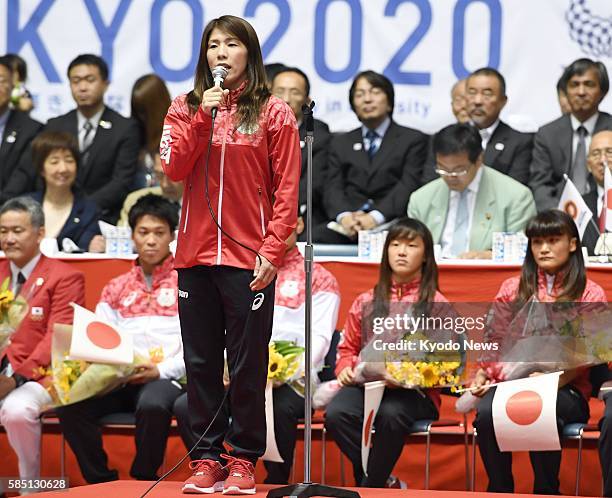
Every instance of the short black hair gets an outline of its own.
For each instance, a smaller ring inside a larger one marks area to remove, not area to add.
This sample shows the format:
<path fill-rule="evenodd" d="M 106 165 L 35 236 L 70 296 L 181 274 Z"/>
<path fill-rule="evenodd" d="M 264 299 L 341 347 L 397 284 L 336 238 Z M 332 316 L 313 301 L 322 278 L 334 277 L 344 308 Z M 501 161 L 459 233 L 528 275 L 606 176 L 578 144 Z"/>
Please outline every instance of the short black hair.
<path fill-rule="evenodd" d="M 443 156 L 462 153 L 467 153 L 469 159 L 471 163 L 475 163 L 482 152 L 482 139 L 477 129 L 473 125 L 466 123 L 457 123 L 445 127 L 435 134 L 433 138 L 433 146 L 434 154 L 439 154 Z"/>
<path fill-rule="evenodd" d="M 505 79 L 501 73 L 497 70 L 493 68 L 489 67 L 484 67 L 476 70 L 471 73 L 468 77 L 468 79 L 474 76 L 492 76 L 496 78 L 499 82 L 501 95 L 505 97 L 506 95 L 506 84 Z"/>
<path fill-rule="evenodd" d="M 394 103 L 394 88 L 392 82 L 384 75 L 371 70 L 365 70 L 356 75 L 351 85 L 349 92 L 349 102 L 352 110 L 355 111 L 353 101 L 357 83 L 361 78 L 365 78 L 372 87 L 381 89 L 386 94 L 388 103 L 390 107 L 389 115 L 393 115 Z"/>
<path fill-rule="evenodd" d="M 282 73 L 291 72 L 295 73 L 301 76 L 305 80 L 305 84 L 306 96 L 310 96 L 310 82 L 308 76 L 300 69 L 296 67 L 284 67 L 277 72 L 274 76 L 271 81 L 272 86 L 273 86 L 275 78 Z"/>
<path fill-rule="evenodd" d="M 2 66 L 6 68 L 10 74 L 12 78 L 13 73 L 13 69 L 11 61 L 9 57 L 5 55 L 4 56 L 0 56 L 0 66 Z M 11 86 L 12 84 L 12 79 L 11 80 Z"/>
<path fill-rule="evenodd" d="M 25 82 L 27 79 L 27 64 L 25 60 L 20 56 L 16 54 L 12 53 L 8 53 L 4 56 L 9 59 L 13 71 L 17 73 L 20 82 Z"/>
<path fill-rule="evenodd" d="M 284 70 L 287 66 L 282 63 L 269 63 L 264 65 L 264 69 L 266 74 L 266 78 L 269 85 L 271 85 L 274 78 L 278 73 Z"/>
<path fill-rule="evenodd" d="M 149 215 L 162 220 L 168 224 L 171 234 L 176 230 L 178 223 L 178 213 L 176 204 L 159 195 L 150 193 L 139 198 L 129 211 L 128 216 L 128 222 L 132 231 L 134 231 L 138 223 L 143 216 Z"/>
<path fill-rule="evenodd" d="M 75 67 L 81 65 L 90 65 L 98 67 L 100 75 L 103 81 L 108 81 L 109 71 L 107 63 L 100 57 L 96 55 L 92 54 L 80 54 L 74 59 L 70 62 L 67 72 L 68 78 L 70 75 L 70 71 Z"/>
<path fill-rule="evenodd" d="M 602 94 L 602 100 L 609 91 L 609 79 L 607 70 L 604 64 L 598 61 L 594 61 L 588 58 L 582 58 L 574 61 L 566 68 L 561 78 L 564 82 L 564 88 L 567 93 L 567 86 L 571 78 L 575 76 L 581 76 L 590 69 L 594 69 L 598 77 L 600 87 Z"/>

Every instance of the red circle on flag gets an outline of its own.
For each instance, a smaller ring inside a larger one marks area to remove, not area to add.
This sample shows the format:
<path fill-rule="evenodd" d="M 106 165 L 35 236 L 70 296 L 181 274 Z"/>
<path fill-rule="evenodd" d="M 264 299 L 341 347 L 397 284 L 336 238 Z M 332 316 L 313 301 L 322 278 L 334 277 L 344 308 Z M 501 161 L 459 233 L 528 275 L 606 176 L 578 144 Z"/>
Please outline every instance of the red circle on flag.
<path fill-rule="evenodd" d="M 364 441 L 364 446 L 367 447 L 369 446 L 369 442 L 371 431 L 372 424 L 373 420 L 374 411 L 372 409 L 368 415 L 366 423 L 364 429 L 363 439 Z"/>
<path fill-rule="evenodd" d="M 537 392 L 528 390 L 530 391 L 522 391 L 515 394 L 508 399 L 506 403 L 506 413 L 510 420 L 519 425 L 529 425 L 535 422 L 540 417 L 543 407 L 543 401 L 541 397 Z"/>
<path fill-rule="evenodd" d="M 606 195 L 606 204 L 608 209 L 612 209 L 612 189 L 608 191 Z"/>
<path fill-rule="evenodd" d="M 577 206 L 574 201 L 570 200 L 568 200 L 564 205 L 564 211 L 569 215 L 575 220 L 578 216 L 579 210 Z"/>
<path fill-rule="evenodd" d="M 121 337 L 118 332 L 108 325 L 97 321 L 95 321 L 88 324 L 86 332 L 89 340 L 95 345 L 104 349 L 113 349 L 119 346 L 121 342 Z"/>

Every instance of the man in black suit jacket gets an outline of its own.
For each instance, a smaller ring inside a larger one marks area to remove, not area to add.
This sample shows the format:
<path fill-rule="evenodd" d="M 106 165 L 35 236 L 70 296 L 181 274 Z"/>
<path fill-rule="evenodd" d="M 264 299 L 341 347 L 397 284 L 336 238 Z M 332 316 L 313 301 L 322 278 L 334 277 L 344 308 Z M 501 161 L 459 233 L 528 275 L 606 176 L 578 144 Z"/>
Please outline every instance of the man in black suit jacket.
<path fill-rule="evenodd" d="M 72 95 L 77 105 L 76 109 L 66 114 L 48 121 L 45 130 L 72 132 L 78 139 L 81 152 L 81 161 L 78 171 L 77 182 L 87 196 L 97 203 L 105 220 L 115 222 L 133 181 L 140 147 L 140 133 L 136 121 L 124 117 L 104 105 L 103 98 L 109 84 L 107 64 L 100 57 L 89 54 L 80 55 L 69 64 L 68 73 Z"/>
<path fill-rule="evenodd" d="M 497 170 L 527 186 L 529 178 L 529 169 L 532 156 L 533 134 L 519 132 L 500 120 L 500 114 L 507 102 L 505 78 L 498 71 L 492 68 L 482 68 L 473 72 L 466 80 L 466 106 L 470 121 L 478 129 L 482 139 L 482 144 L 484 151 L 483 164 Z M 428 182 L 439 177 L 435 172 L 435 159 L 430 150 L 423 180 Z"/>
<path fill-rule="evenodd" d="M 569 175 L 583 195 L 596 187 L 591 175 L 586 172 L 586 155 L 591 137 L 600 130 L 612 129 L 612 116 L 598 110 L 599 105 L 609 89 L 609 80 L 605 66 L 601 63 L 586 59 L 579 59 L 566 68 L 562 78 L 566 85 L 566 91 L 571 109 L 571 114 L 563 116 L 541 127 L 535 136 L 530 183 L 538 210 L 556 207 L 564 185 L 564 174 Z M 586 180 L 582 189 L 577 178 L 585 179 L 586 175 Z M 584 146 L 580 146 L 581 133 L 584 137 Z"/>
<path fill-rule="evenodd" d="M 289 104 L 295 114 L 299 127 L 299 132 L 302 155 L 302 165 L 299 189 L 299 196 L 300 214 L 305 214 L 306 197 L 307 151 L 305 144 L 306 129 L 303 121 L 302 106 L 310 101 L 310 84 L 307 75 L 298 68 L 286 67 L 276 73 L 271 83 L 271 92 Z M 328 147 L 331 136 L 328 125 L 322 121 L 314 118 L 313 167 L 313 188 L 312 192 L 313 214 L 313 227 L 327 222 L 327 218 L 323 204 L 323 193 L 326 175 L 326 167 L 328 152 Z M 305 233 L 300 234 L 300 240 L 304 239 Z"/>
<path fill-rule="evenodd" d="M 357 75 L 350 88 L 349 99 L 353 110 L 363 125 L 347 133 L 332 138 L 329 151 L 327 179 L 325 186 L 324 200 L 328 217 L 342 227 L 343 235 L 326 228 L 314 232 L 315 241 L 331 243 L 349 243 L 354 240 L 359 230 L 367 230 L 404 215 L 410 194 L 421 186 L 422 167 L 426 156 L 427 136 L 419 131 L 396 124 L 391 120 L 394 104 L 394 92 L 392 84 L 384 75 L 370 71 L 366 71 Z"/>
<path fill-rule="evenodd" d="M 21 165 L 31 165 L 31 142 L 41 128 L 42 124 L 30 118 L 27 113 L 11 109 L 9 105 L 13 86 L 13 73 L 9 59 L 3 56 L 0 60 L 0 201 L 8 200 L 9 196 L 21 195 L 27 190 L 20 190 L 12 184 L 15 170 Z"/>
<path fill-rule="evenodd" d="M 591 140 L 587 162 L 588 171 L 592 174 L 596 187 L 587 193 L 583 195 L 583 199 L 593 214 L 593 219 L 594 223 L 589 223 L 582 237 L 582 246 L 586 247 L 590 255 L 594 255 L 594 250 L 601 231 L 605 231 L 604 220 L 601 215 L 604 204 L 604 169 L 607 165 L 612 168 L 612 131 L 608 130 L 603 130 L 594 134 Z M 595 227 L 599 226 L 599 230 Z"/>

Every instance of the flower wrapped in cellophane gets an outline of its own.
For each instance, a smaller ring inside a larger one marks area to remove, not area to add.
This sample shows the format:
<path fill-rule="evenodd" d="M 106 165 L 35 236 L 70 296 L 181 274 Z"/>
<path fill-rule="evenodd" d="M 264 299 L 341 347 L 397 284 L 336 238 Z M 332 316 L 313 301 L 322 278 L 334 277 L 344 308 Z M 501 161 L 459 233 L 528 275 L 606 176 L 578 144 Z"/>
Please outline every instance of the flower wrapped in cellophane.
<path fill-rule="evenodd" d="M 20 295 L 16 296 L 9 288 L 10 279 L 8 276 L 2 283 L 0 287 L 0 356 L 10 343 L 11 336 L 19 326 L 26 315 L 28 311 L 28 306 L 27 299 Z"/>
<path fill-rule="evenodd" d="M 269 348 L 268 381 L 272 382 L 276 385 L 281 385 L 295 379 L 303 374 L 302 369 L 304 348 L 292 341 L 282 340 L 279 340 L 270 342 Z"/>
<path fill-rule="evenodd" d="M 72 325 L 55 324 L 52 345 L 52 360 L 51 369 L 52 383 L 49 390 L 55 406 L 71 404 L 96 396 L 106 394 L 125 382 L 126 378 L 134 372 L 137 365 L 143 361 L 138 359 L 132 364 L 128 365 L 106 364 L 70 359 L 69 354 L 72 335 Z"/>
<path fill-rule="evenodd" d="M 542 302 L 534 297 L 529 300 L 518 310 L 511 309 L 512 304 L 496 303 L 493 307 L 493 311 L 488 333 L 489 340 L 498 344 L 496 351 L 484 358 L 490 376 L 498 380 L 512 380 L 526 377 L 535 372 L 566 371 L 612 361 L 612 312 L 605 303 L 571 302 Z"/>
<path fill-rule="evenodd" d="M 464 336 L 456 332 L 455 321 L 457 315 L 449 303 L 434 303 L 424 310 L 411 304 L 403 303 L 392 303 L 387 316 L 380 320 L 374 319 L 364 320 L 362 324 L 362 335 L 366 343 L 359 354 L 359 362 L 355 368 L 355 382 L 359 384 L 380 380 L 404 388 L 427 388 L 448 387 L 452 389 L 461 384 L 464 367 Z M 369 310 L 365 310 L 363 316 L 368 316 Z"/>

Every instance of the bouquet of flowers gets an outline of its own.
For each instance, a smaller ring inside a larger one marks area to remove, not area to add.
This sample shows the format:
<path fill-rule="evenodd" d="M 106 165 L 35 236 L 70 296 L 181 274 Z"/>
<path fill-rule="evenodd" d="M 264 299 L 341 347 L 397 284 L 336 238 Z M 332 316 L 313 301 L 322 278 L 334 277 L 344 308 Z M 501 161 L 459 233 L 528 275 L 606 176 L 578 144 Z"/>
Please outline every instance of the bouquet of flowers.
<path fill-rule="evenodd" d="M 453 390 L 460 383 L 462 362 L 461 352 L 457 351 L 439 351 L 433 352 L 423 351 L 415 352 L 385 352 L 385 380 L 402 387 L 409 388 L 419 387 L 424 388 L 445 387 L 450 386 Z M 404 336 L 403 340 L 417 343 L 426 337 L 424 333 L 418 332 Z"/>
<path fill-rule="evenodd" d="M 448 333 L 430 331 L 426 334 L 420 331 L 399 336 L 386 336 L 384 340 L 388 343 L 393 342 L 399 345 L 411 343 L 416 346 L 412 349 L 408 345 L 404 351 L 398 348 L 381 352 L 373 351 L 376 346 L 372 341 L 364 347 L 360 355 L 361 361 L 355 369 L 355 379 L 358 384 L 379 380 L 384 380 L 399 387 L 408 388 L 423 388 L 450 387 L 453 391 L 461 382 L 464 364 L 463 359 L 463 352 L 459 349 L 454 349 L 447 351 L 432 351 L 420 347 L 425 342 L 458 342 Z"/>
<path fill-rule="evenodd" d="M 143 363 L 137 359 L 132 365 L 115 365 L 89 362 L 82 360 L 73 360 L 69 358 L 70 345 L 72 334 L 72 325 L 55 324 L 52 342 L 52 360 L 51 369 L 52 383 L 49 389 L 55 406 L 65 405 L 78 402 L 94 396 L 102 395 L 111 391 L 124 382 L 127 377 L 133 373 L 138 363 Z"/>
<path fill-rule="evenodd" d="M 297 374 L 301 374 L 302 356 L 305 349 L 292 341 L 282 340 L 272 341 L 269 345 L 268 381 L 272 382 L 276 385 L 280 385 L 288 382 L 295 378 Z"/>
<path fill-rule="evenodd" d="M 28 311 L 28 307 L 27 300 L 20 295 L 16 297 L 9 288 L 10 279 L 8 276 L 2 283 L 0 287 L 0 355 L 9 344 L 11 336 L 19 326 L 26 315 Z"/>

